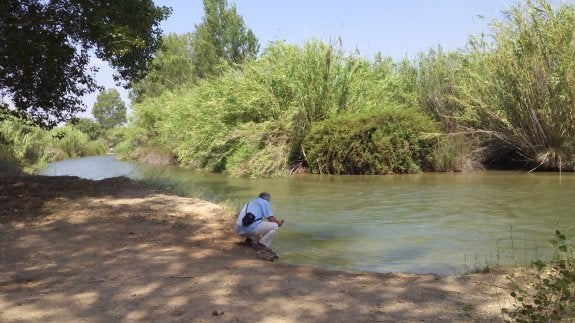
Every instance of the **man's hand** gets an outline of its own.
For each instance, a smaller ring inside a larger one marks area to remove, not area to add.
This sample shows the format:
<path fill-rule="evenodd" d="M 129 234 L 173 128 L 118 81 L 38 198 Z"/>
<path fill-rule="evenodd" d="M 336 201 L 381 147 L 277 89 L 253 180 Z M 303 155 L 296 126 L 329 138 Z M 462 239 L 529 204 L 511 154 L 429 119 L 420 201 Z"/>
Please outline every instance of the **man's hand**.
<path fill-rule="evenodd" d="M 284 221 L 285 220 L 279 220 L 274 217 L 276 216 L 271 216 L 267 219 L 269 220 L 267 221 L 274 222 L 279 225 L 277 226 L 280 227 L 283 225 Z"/>

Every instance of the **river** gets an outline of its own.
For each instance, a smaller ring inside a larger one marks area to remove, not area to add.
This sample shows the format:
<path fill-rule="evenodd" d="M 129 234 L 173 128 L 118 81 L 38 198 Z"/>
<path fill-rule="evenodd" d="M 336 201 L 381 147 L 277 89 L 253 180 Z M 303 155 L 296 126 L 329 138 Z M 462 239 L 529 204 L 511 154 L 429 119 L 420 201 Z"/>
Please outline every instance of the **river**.
<path fill-rule="evenodd" d="M 62 161 L 51 164 L 39 174 L 54 176 L 72 175 L 95 180 L 118 176 L 125 176 L 136 179 L 151 179 L 178 194 L 199 197 L 218 202 L 224 201 L 238 208 L 262 191 L 270 191 L 275 215 L 287 221 L 274 240 L 273 246 L 283 262 L 352 271 L 398 272 L 452 274 L 498 265 L 525 265 L 536 259 L 548 259 L 552 252 L 549 242 L 558 228 L 572 238 L 575 221 L 575 173 L 529 173 L 513 171 L 485 171 L 466 173 L 429 173 L 414 175 L 372 176 L 351 176 L 301 175 L 284 178 L 258 179 L 229 177 L 225 175 L 193 172 L 172 166 L 159 166 L 117 161 L 113 155 L 108 155 Z"/>

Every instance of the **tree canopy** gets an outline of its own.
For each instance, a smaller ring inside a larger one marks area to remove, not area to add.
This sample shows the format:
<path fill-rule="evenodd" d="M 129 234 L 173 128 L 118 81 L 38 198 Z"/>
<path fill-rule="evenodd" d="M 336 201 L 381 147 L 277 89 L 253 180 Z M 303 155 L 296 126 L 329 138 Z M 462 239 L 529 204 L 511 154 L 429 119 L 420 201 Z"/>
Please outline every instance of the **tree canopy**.
<path fill-rule="evenodd" d="M 0 114 L 14 114 L 40 125 L 49 127 L 70 119 L 77 113 L 86 110 L 80 96 L 100 89 L 95 80 L 96 67 L 91 64 L 91 55 L 109 63 L 118 72 L 113 76 L 116 81 L 132 81 L 140 79 L 145 75 L 151 59 L 160 46 L 161 29 L 158 24 L 170 14 L 170 8 L 155 6 L 152 0 L 129 0 L 104 2 L 83 0 L 3 0 L 0 5 Z"/>
<path fill-rule="evenodd" d="M 155 97 L 161 95 L 163 91 L 172 90 L 185 84 L 190 84 L 194 82 L 193 67 L 191 60 L 193 50 L 191 44 L 194 34 L 190 33 L 179 35 L 171 33 L 163 37 L 162 41 L 163 47 L 156 53 L 152 64 L 152 68 L 146 76 L 139 81 L 132 84 L 130 93 L 130 97 L 133 103 L 139 103 L 147 97 Z"/>
<path fill-rule="evenodd" d="M 200 78 L 220 75 L 221 67 L 227 64 L 242 64 L 246 59 L 255 58 L 259 49 L 259 43 L 254 33 L 248 28 L 245 25 L 242 17 L 237 14 L 235 5 L 228 7 L 227 0 L 203 0 L 205 14 L 201 23 L 195 26 L 195 35 L 192 42 L 193 50 L 192 62 L 195 69 L 195 75 Z"/>
<path fill-rule="evenodd" d="M 100 92 L 97 97 L 97 101 L 95 103 L 92 110 L 94 117 L 103 130 L 107 130 L 121 125 L 127 121 L 126 114 L 126 107 L 120 96 L 119 92 L 115 89 L 108 89 Z"/>
<path fill-rule="evenodd" d="M 195 25 L 195 31 L 181 35 L 171 34 L 163 37 L 163 46 L 158 50 L 152 63 L 152 69 L 143 79 L 132 83 L 130 97 L 133 103 L 139 103 L 146 99 L 159 96 L 165 91 L 171 91 L 186 84 L 194 86 L 199 80 L 219 76 L 229 67 L 240 68 L 245 61 L 256 57 L 259 49 L 258 41 L 253 32 L 245 26 L 243 19 L 237 12 L 235 6 L 228 7 L 227 0 L 204 0 L 204 16 L 201 23 Z"/>
<path fill-rule="evenodd" d="M 68 123 L 85 134 L 87 134 L 90 140 L 95 140 L 101 137 L 103 133 L 103 130 L 99 124 L 92 120 L 88 118 L 79 118 Z"/>

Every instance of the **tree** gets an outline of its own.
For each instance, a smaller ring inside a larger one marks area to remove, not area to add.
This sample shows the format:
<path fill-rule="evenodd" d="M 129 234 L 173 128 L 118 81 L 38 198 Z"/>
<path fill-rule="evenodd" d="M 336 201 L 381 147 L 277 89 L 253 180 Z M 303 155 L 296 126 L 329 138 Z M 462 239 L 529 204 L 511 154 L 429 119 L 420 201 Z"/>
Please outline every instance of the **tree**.
<path fill-rule="evenodd" d="M 174 34 L 169 34 L 162 39 L 163 45 L 161 49 L 157 52 L 152 63 L 152 68 L 148 74 L 141 80 L 132 84 L 132 88 L 130 92 L 130 96 L 132 103 L 138 103 L 147 97 L 155 97 L 161 95 L 163 91 L 172 90 L 182 85 L 192 83 L 193 79 L 192 50 L 191 44 L 193 36 L 192 32 L 180 35 Z"/>
<path fill-rule="evenodd" d="M 37 124 L 49 127 L 70 119 L 77 113 L 86 110 L 79 97 L 100 89 L 95 80 L 97 68 L 90 63 L 91 54 L 109 63 L 117 72 L 114 76 L 116 81 L 133 81 L 143 78 L 148 68 L 148 64 L 159 47 L 161 32 L 158 24 L 170 14 L 170 8 L 155 6 L 152 0 L 97 1 L 79 0 L 3 0 L 0 4 L 0 95 L 8 99 L 0 107 L 0 116 L 8 113 L 31 120 Z"/>
<path fill-rule="evenodd" d="M 95 140 L 103 136 L 103 130 L 99 124 L 90 119 L 86 118 L 79 118 L 70 123 L 76 128 L 89 136 L 90 140 Z"/>
<path fill-rule="evenodd" d="M 120 96 L 119 92 L 115 89 L 108 90 L 104 90 L 99 93 L 96 101 L 93 107 L 92 112 L 96 120 L 103 130 L 108 130 L 121 125 L 127 121 L 126 116 L 126 107 Z"/>
<path fill-rule="evenodd" d="M 192 62 L 194 66 L 194 73 L 198 78 L 203 78 L 220 75 L 222 68 L 228 65 L 241 65 L 245 60 L 256 57 L 259 47 L 258 41 L 251 29 L 247 28 L 244 23 L 243 18 L 237 14 L 235 4 L 227 9 L 227 0 L 203 0 L 205 15 L 201 23 L 195 26 L 195 36 L 192 42 L 193 51 Z"/>

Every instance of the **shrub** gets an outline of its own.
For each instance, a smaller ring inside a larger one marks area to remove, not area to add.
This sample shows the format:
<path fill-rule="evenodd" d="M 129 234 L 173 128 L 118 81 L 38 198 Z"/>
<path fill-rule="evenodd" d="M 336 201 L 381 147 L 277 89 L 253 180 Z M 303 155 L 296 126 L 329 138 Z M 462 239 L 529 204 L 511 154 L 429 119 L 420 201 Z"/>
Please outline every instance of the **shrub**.
<path fill-rule="evenodd" d="M 7 149 L 0 143 L 0 176 L 13 176 L 18 175 L 22 173 L 22 171 L 17 162 L 13 156 L 11 151 Z"/>
<path fill-rule="evenodd" d="M 308 165 L 311 171 L 317 173 L 344 174 L 372 174 L 415 173 L 425 169 L 431 168 L 431 156 L 436 140 L 424 135 L 438 132 L 436 124 L 423 114 L 409 109 L 395 108 L 375 112 L 337 117 L 315 124 L 304 141 L 304 147 Z"/>
<path fill-rule="evenodd" d="M 503 312 L 516 322 L 558 322 L 572 320 L 575 316 L 575 252 L 572 245 L 569 244 L 564 234 L 557 230 L 555 239 L 550 241 L 556 249 L 555 259 L 548 263 L 536 262 L 537 272 L 526 284 L 518 283 L 512 280 L 513 288 L 511 295 L 516 301 L 515 308 L 511 309 L 503 309 Z"/>
<path fill-rule="evenodd" d="M 171 111 L 171 106 L 174 104 L 175 94 L 171 92 L 164 92 L 161 96 L 147 99 L 143 102 L 133 105 L 133 113 L 128 119 L 130 124 L 125 127 L 119 127 L 107 132 L 106 136 L 111 145 L 115 147 L 115 151 L 120 159 L 133 160 L 137 160 L 145 154 L 146 146 L 163 146 L 154 142 L 161 138 L 158 125 L 162 123 L 165 116 L 169 115 Z M 183 129 L 180 125 L 176 133 Z"/>
<path fill-rule="evenodd" d="M 4 120 L 0 125 L 0 133 L 2 138 L 1 142 L 4 147 L 5 155 L 18 162 L 19 166 L 26 172 L 30 172 L 47 162 L 44 152 L 48 148 L 48 143 L 45 135 L 46 131 L 38 127 L 27 125 L 17 120 Z"/>
<path fill-rule="evenodd" d="M 0 125 L 0 153 L 7 158 L 16 161 L 24 171 L 30 173 L 44 166 L 49 162 L 72 157 L 102 154 L 107 151 L 105 144 L 101 141 L 90 141 L 85 133 L 71 126 L 58 127 L 48 131 L 35 126 L 28 125 L 18 120 L 4 120 Z"/>

